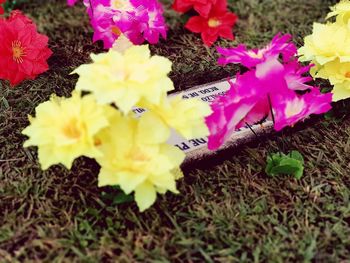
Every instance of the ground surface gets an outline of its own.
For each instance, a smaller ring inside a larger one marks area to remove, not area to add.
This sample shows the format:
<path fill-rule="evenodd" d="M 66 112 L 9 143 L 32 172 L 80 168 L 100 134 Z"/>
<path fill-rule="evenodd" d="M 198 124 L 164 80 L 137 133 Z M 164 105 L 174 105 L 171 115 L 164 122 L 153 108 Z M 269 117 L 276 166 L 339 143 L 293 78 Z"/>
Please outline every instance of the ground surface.
<path fill-rule="evenodd" d="M 42 173 L 37 162 L 35 149 L 22 149 L 24 138 L 20 133 L 27 124 L 27 114 L 32 114 L 36 106 L 49 98 L 52 93 L 68 96 L 76 80 L 76 76 L 67 76 L 75 67 L 89 60 L 88 53 L 101 51 L 100 47 L 90 42 L 91 32 L 82 7 L 67 8 L 63 0 L 46 1 L 32 0 L 20 7 L 37 22 L 40 30 L 48 34 L 54 54 L 50 61 L 51 70 L 34 81 L 29 81 L 14 89 L 0 86 L 0 262 L 109 262 L 305 262 L 339 262 L 350 258 L 350 156 L 350 117 L 324 119 L 286 139 L 293 139 L 289 147 L 301 151 L 306 159 L 306 173 L 301 181 L 289 177 L 269 178 L 263 172 L 268 147 L 273 151 L 277 149 L 274 141 L 264 142 L 234 151 L 223 161 L 206 169 L 191 171 L 178 184 L 181 195 L 168 194 L 159 198 L 156 204 L 141 215 L 134 204 L 114 205 L 102 191 L 111 193 L 111 189 L 98 189 L 96 179 L 98 168 L 92 161 L 81 158 L 70 172 L 58 166 Z M 237 42 L 231 43 L 222 40 L 221 45 L 233 45 L 241 41 L 255 47 L 267 42 L 276 32 L 293 33 L 298 46 L 302 43 L 302 36 L 310 33 L 313 20 L 321 21 L 327 12 L 327 7 L 336 1 L 316 0 L 231 0 L 230 8 L 239 15 L 240 20 L 236 28 Z M 171 76 L 179 89 L 220 79 L 236 72 L 237 68 L 219 68 L 215 62 L 215 49 L 203 48 L 201 39 L 181 28 L 181 19 L 171 11 L 166 12 L 171 29 L 168 40 L 152 48 L 153 52 L 167 56 L 174 62 L 174 70 Z"/>

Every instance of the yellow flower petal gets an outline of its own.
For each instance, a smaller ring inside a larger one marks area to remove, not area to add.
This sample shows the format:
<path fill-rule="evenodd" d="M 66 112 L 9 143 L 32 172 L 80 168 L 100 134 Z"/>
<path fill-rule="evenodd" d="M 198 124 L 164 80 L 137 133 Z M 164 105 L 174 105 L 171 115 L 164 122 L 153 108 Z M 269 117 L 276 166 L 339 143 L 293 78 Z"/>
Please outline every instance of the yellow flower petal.
<path fill-rule="evenodd" d="M 153 185 L 147 182 L 145 182 L 137 187 L 135 190 L 135 200 L 141 212 L 145 211 L 147 209 L 155 202 L 156 198 L 156 190 L 155 190 Z"/>

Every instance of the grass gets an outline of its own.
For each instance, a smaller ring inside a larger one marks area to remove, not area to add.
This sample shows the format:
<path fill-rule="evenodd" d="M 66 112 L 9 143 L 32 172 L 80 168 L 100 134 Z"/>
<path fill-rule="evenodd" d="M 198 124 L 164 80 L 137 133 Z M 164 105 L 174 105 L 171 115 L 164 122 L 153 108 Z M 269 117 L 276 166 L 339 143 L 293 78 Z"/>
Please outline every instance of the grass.
<path fill-rule="evenodd" d="M 93 161 L 83 158 L 76 161 L 71 172 L 57 165 L 42 173 L 37 161 L 35 148 L 25 149 L 21 146 L 25 138 L 19 133 L 28 124 L 27 115 L 32 114 L 36 106 L 49 98 L 50 94 L 55 93 L 61 96 L 69 96 L 77 77 L 68 75 L 75 67 L 89 60 L 89 53 L 102 51 L 101 46 L 91 43 L 91 31 L 82 7 L 67 8 L 63 0 L 33 1 L 19 6 L 36 21 L 40 30 L 48 34 L 54 55 L 50 60 L 51 70 L 34 81 L 28 81 L 13 90 L 3 85 L 0 90 L 0 262 L 347 262 L 350 258 L 350 154 L 350 119 L 346 114 L 320 121 L 316 121 L 291 135 L 288 131 L 285 138 L 292 142 L 288 148 L 299 150 L 305 157 L 306 165 L 305 176 L 298 181 L 291 177 L 268 178 L 263 172 L 266 162 L 267 149 L 277 150 L 276 138 L 248 145 L 231 151 L 215 163 L 199 169 L 190 169 L 178 184 L 181 195 L 168 194 L 160 197 L 155 205 L 144 213 L 139 213 L 134 203 L 115 205 L 108 196 L 114 191 L 109 188 L 98 189 L 96 179 L 98 167 Z M 219 44 L 226 46 L 244 42 L 252 47 L 264 44 L 277 32 L 292 33 L 297 44 L 301 45 L 303 36 L 310 33 L 313 21 L 322 21 L 329 5 L 336 2 L 325 0 L 230 0 L 230 8 L 241 17 L 235 31 L 237 39 L 233 44 L 222 40 Z M 234 67 L 219 68 L 216 64 L 215 48 L 204 48 L 200 39 L 182 28 L 181 18 L 171 11 L 167 11 L 166 15 L 170 25 L 169 39 L 152 48 L 152 52 L 168 56 L 174 63 L 172 77 L 178 90 L 233 75 L 240 68 Z"/>

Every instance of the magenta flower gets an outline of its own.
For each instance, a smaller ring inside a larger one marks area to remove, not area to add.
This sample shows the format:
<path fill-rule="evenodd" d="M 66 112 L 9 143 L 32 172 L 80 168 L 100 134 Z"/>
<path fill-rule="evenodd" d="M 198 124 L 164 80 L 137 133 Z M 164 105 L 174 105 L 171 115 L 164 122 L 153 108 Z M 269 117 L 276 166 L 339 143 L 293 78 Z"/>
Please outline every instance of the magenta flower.
<path fill-rule="evenodd" d="M 294 90 L 305 90 L 310 89 L 310 85 L 304 84 L 311 81 L 314 79 L 310 76 L 304 76 L 304 74 L 309 72 L 310 70 L 314 65 L 311 64 L 307 66 L 303 67 L 301 67 L 298 61 L 292 61 L 289 63 L 284 65 L 285 71 L 285 79 L 287 83 L 289 89 Z"/>
<path fill-rule="evenodd" d="M 228 63 L 241 64 L 248 68 L 251 68 L 264 61 L 269 57 L 281 54 L 285 62 L 287 62 L 297 54 L 297 48 L 293 43 L 289 43 L 292 37 L 291 35 L 283 35 L 277 34 L 273 39 L 270 44 L 265 47 L 261 49 L 256 49 L 248 50 L 246 46 L 242 44 L 235 48 L 224 48 L 218 47 L 217 51 L 223 56 L 219 58 L 218 63 L 221 65 L 227 65 Z"/>
<path fill-rule="evenodd" d="M 206 122 L 210 132 L 208 143 L 209 150 L 216 150 L 229 138 L 234 131 L 243 127 L 248 123 L 251 125 L 260 121 L 269 116 L 270 109 L 268 97 L 272 90 L 278 91 L 279 90 L 287 89 L 283 74 L 284 70 L 283 65 L 277 61 L 277 57 L 273 57 L 268 60 L 258 65 L 256 69 L 249 71 L 242 75 L 237 75 L 235 83 L 231 83 L 231 87 L 227 93 L 223 96 L 218 97 L 211 105 L 213 114 L 206 118 Z"/>
<path fill-rule="evenodd" d="M 101 4 L 92 7 L 92 11 L 89 15 L 91 20 L 91 24 L 94 30 L 93 41 L 95 42 L 99 40 L 102 40 L 106 49 L 111 48 L 116 40 L 120 36 L 121 32 L 119 28 L 114 24 L 113 18 L 116 12 L 107 5 Z"/>
<path fill-rule="evenodd" d="M 135 38 L 135 44 L 142 44 L 137 42 L 139 38 L 144 40 L 141 42 L 147 41 L 151 44 L 157 44 L 161 35 L 165 40 L 166 36 L 167 29 L 163 15 L 163 10 L 161 5 L 155 0 L 147 0 L 149 1 L 141 0 L 130 0 L 133 6 L 135 11 L 135 20 L 138 24 L 130 24 L 129 22 L 129 27 L 125 27 L 125 33 L 128 37 L 128 33 L 133 36 L 129 39 L 133 42 L 133 38 Z M 133 30 L 134 34 L 131 34 L 128 32 L 132 32 Z"/>
<path fill-rule="evenodd" d="M 247 67 L 249 63 L 250 70 L 242 75 L 238 75 L 235 82 L 231 83 L 231 87 L 225 95 L 219 97 L 213 102 L 211 106 L 213 113 L 205 119 L 210 132 L 208 144 L 208 148 L 212 150 L 218 149 L 231 136 L 233 132 L 247 125 L 253 125 L 260 122 L 266 118 L 272 121 L 271 111 L 271 107 L 274 114 L 275 125 L 275 129 L 279 131 L 287 126 L 292 126 L 297 122 L 305 119 L 312 114 L 320 114 L 327 111 L 331 108 L 332 95 L 329 93 L 325 94 L 321 94 L 318 88 L 313 87 L 306 84 L 311 78 L 302 74 L 308 72 L 311 66 L 302 67 L 297 61 L 294 55 L 296 49 L 293 44 L 287 44 L 283 45 L 281 39 L 277 35 L 268 47 L 276 47 L 272 50 L 267 48 L 262 52 L 255 50 L 253 52 L 262 54 L 260 60 L 250 61 L 242 59 Z M 278 59 L 282 55 L 282 62 Z"/>
<path fill-rule="evenodd" d="M 119 1 L 101 0 L 91 0 L 92 7 L 89 0 L 84 0 L 84 3 L 87 7 L 91 22 L 94 32 L 93 41 L 102 40 L 106 49 L 110 49 L 122 33 L 134 44 L 139 45 L 146 41 L 152 44 L 158 43 L 160 36 L 166 38 L 167 29 L 163 15 L 163 11 L 162 7 L 157 0 L 123 0 Z M 74 5 L 78 0 L 68 0 L 68 5 Z"/>
<path fill-rule="evenodd" d="M 287 93 L 278 95 L 273 97 L 272 106 L 274 111 L 275 119 L 274 127 L 276 131 L 280 131 L 287 126 L 292 126 L 298 122 L 306 119 L 309 115 L 314 114 L 320 114 L 329 111 L 331 108 L 332 97 L 332 93 L 322 94 L 318 88 L 311 88 L 310 92 L 303 95 L 298 95 L 294 92 Z"/>
<path fill-rule="evenodd" d="M 266 111 L 266 114 L 268 114 L 268 108 L 265 107 L 267 103 L 260 103 L 256 100 L 255 96 L 246 97 L 239 100 L 235 100 L 238 96 L 235 97 L 231 95 L 224 96 L 220 96 L 211 104 L 212 114 L 206 118 L 206 123 L 209 129 L 210 133 L 208 143 L 208 148 L 211 150 L 215 150 L 224 144 L 224 143 L 231 135 L 234 131 L 244 126 L 246 121 L 251 122 L 251 120 L 262 119 L 264 114 L 263 111 Z M 231 84 L 234 89 L 235 85 Z"/>

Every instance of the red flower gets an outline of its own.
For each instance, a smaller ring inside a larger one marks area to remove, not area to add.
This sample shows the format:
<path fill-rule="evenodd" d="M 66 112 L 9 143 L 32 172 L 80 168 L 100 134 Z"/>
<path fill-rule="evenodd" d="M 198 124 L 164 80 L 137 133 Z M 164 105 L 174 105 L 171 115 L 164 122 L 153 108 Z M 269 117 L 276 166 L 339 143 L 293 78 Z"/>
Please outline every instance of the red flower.
<path fill-rule="evenodd" d="M 227 0 L 220 0 L 213 7 L 207 17 L 195 16 L 190 18 L 185 27 L 189 30 L 196 33 L 200 33 L 204 43 L 208 46 L 210 46 L 220 37 L 227 38 L 225 39 L 233 40 L 234 36 L 232 32 L 232 28 L 237 20 L 237 16 L 233 13 L 227 11 Z"/>
<path fill-rule="evenodd" d="M 184 13 L 188 11 L 192 8 L 193 8 L 201 15 L 199 16 L 207 17 L 210 12 L 212 8 L 216 3 L 222 1 L 220 0 L 175 0 L 173 7 L 174 10 L 181 13 Z"/>
<path fill-rule="evenodd" d="M 4 10 L 2 6 L 2 4 L 3 4 L 7 1 L 5 0 L 0 0 L 0 15 L 4 14 Z"/>
<path fill-rule="evenodd" d="M 48 70 L 47 59 L 51 56 L 52 52 L 48 47 L 48 37 L 38 33 L 35 24 L 28 18 L 18 11 L 12 12 L 9 20 L 0 20 L 0 79 L 9 80 L 11 85 L 14 86 L 26 79 L 33 79 L 38 75 Z"/>

